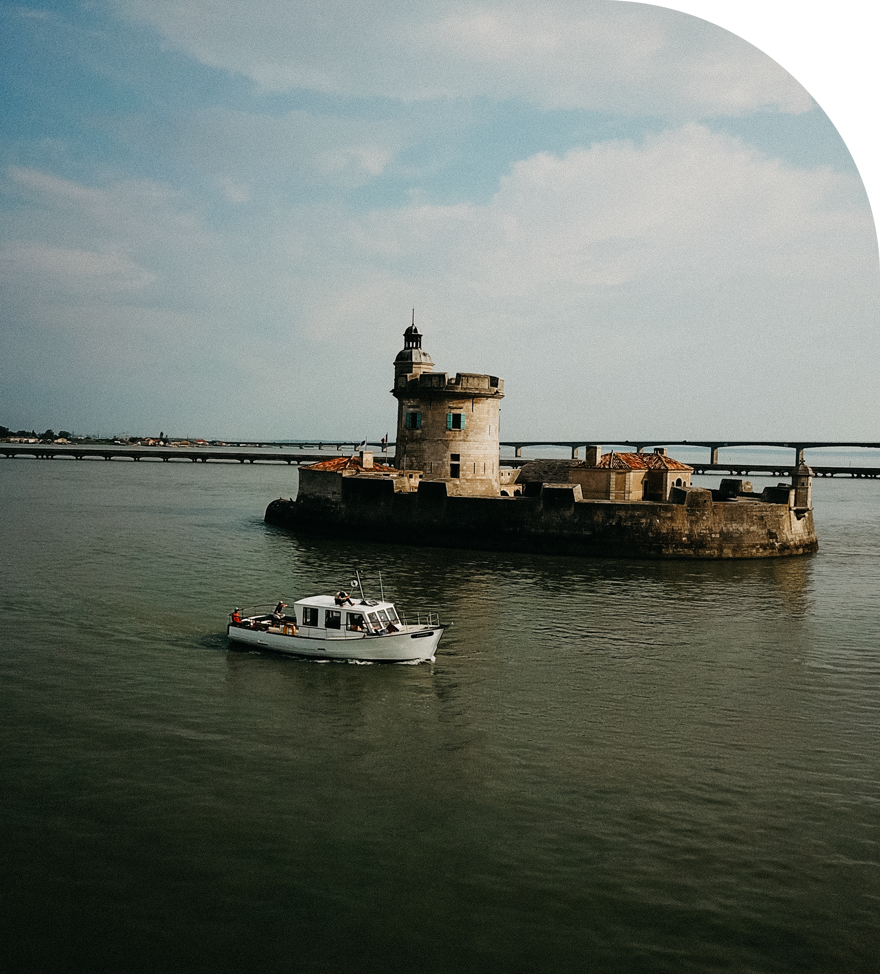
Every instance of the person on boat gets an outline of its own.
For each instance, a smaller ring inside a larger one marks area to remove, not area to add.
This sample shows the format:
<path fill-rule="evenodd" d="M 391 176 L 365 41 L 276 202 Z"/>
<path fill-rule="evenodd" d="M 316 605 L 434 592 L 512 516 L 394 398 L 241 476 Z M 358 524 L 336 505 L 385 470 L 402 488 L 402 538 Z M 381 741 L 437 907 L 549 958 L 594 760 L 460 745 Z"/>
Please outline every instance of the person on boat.
<path fill-rule="evenodd" d="M 284 617 L 284 613 L 283 611 L 286 606 L 284 602 L 279 600 L 273 612 L 273 619 L 276 623 L 280 623 Z"/>
<path fill-rule="evenodd" d="M 352 605 L 354 604 L 351 598 L 346 592 L 342 590 L 336 593 L 334 601 L 338 606 L 342 606 L 347 604 Z"/>
<path fill-rule="evenodd" d="M 237 606 L 233 611 L 232 616 L 232 620 L 233 624 L 240 624 L 242 620 L 240 614 L 240 610 Z"/>

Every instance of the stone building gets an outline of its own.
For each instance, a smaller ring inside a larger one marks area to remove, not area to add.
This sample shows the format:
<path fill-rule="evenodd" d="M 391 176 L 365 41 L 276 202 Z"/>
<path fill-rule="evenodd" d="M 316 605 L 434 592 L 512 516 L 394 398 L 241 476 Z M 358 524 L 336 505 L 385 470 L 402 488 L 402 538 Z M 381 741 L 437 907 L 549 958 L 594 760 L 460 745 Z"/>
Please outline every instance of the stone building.
<path fill-rule="evenodd" d="M 669 456 L 665 448 L 655 448 L 654 453 L 611 452 L 600 457 L 592 467 L 588 460 L 584 464 L 570 467 L 568 481 L 580 484 L 583 498 L 637 501 L 643 500 L 668 501 L 672 487 L 689 487 L 693 468 Z"/>
<path fill-rule="evenodd" d="M 504 396 L 504 381 L 498 377 L 483 374 L 435 372 L 432 359 L 421 347 L 422 336 L 413 322 L 404 333 L 404 347 L 396 356 L 393 394 L 398 402 L 395 467 L 402 471 L 421 471 L 423 481 L 445 481 L 448 495 L 498 496 L 500 492 L 499 430 L 500 416 L 500 401 Z"/>

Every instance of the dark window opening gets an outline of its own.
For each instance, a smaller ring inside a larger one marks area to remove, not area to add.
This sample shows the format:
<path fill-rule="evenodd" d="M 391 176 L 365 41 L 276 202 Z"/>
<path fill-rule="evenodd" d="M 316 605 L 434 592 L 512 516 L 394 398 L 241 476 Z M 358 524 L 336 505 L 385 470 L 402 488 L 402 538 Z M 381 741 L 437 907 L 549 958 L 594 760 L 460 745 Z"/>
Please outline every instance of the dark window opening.
<path fill-rule="evenodd" d="M 447 413 L 447 429 L 452 430 L 461 430 L 465 429 L 465 417 L 463 413 Z"/>
<path fill-rule="evenodd" d="M 318 626 L 318 608 L 305 607 L 303 608 L 302 623 L 303 626 Z"/>
<path fill-rule="evenodd" d="M 325 617 L 325 628 L 330 629 L 341 629 L 341 612 L 336 610 L 326 610 Z"/>

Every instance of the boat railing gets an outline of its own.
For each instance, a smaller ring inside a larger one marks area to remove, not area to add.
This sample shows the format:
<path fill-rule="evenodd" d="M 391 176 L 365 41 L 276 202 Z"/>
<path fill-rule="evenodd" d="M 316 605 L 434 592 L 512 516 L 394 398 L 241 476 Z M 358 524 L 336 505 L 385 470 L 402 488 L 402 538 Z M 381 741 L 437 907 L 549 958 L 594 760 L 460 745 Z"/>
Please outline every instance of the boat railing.
<path fill-rule="evenodd" d="M 402 616 L 401 620 L 404 625 L 431 626 L 439 626 L 439 613 L 435 612 L 419 612 L 416 615 L 415 623 L 411 622 L 406 616 Z"/>

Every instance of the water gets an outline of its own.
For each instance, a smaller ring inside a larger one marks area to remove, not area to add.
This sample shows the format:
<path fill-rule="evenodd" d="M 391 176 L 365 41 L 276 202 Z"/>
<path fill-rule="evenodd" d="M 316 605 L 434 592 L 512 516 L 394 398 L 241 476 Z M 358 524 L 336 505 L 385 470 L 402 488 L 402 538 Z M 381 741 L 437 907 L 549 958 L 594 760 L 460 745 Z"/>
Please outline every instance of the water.
<path fill-rule="evenodd" d="M 0 582 L 5 618 L 0 674 L 2 769 L 3 966 L 7 971 L 381 971 L 874 972 L 880 950 L 880 490 L 876 482 L 820 481 L 813 486 L 821 553 L 810 559 L 723 563 L 621 562 L 436 550 L 295 538 L 261 523 L 267 501 L 294 493 L 295 471 L 287 467 L 15 460 L 0 462 Z M 223 627 L 230 607 L 348 586 L 353 566 L 383 571 L 386 591 L 408 609 L 435 609 L 452 622 L 433 664 L 398 666 L 316 663 L 228 649 Z"/>

